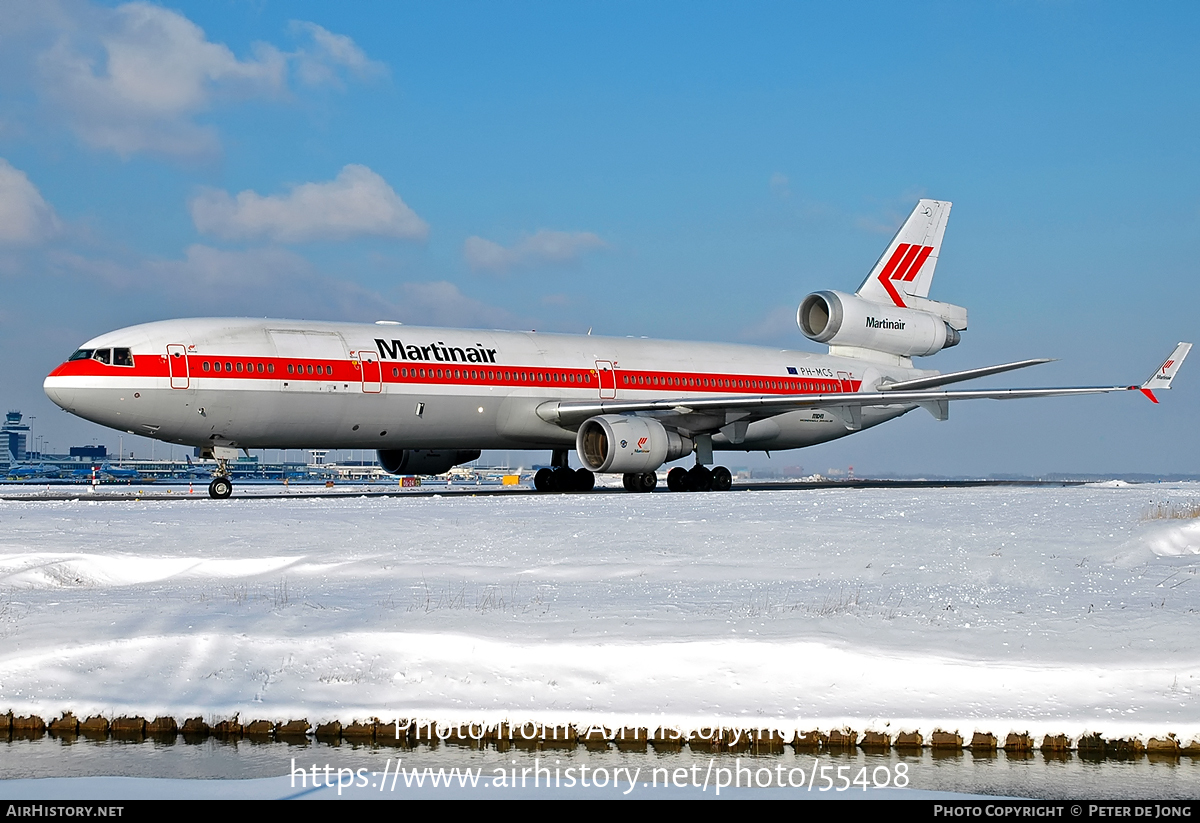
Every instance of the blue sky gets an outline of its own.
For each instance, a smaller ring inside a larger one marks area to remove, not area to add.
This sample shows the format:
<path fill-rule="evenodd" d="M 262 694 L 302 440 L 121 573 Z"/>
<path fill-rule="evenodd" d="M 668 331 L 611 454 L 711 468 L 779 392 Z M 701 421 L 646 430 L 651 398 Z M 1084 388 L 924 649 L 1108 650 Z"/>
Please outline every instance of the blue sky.
<path fill-rule="evenodd" d="M 175 316 L 239 315 L 412 322 L 747 342 L 817 351 L 794 327 L 794 308 L 810 290 L 855 288 L 919 196 L 955 202 L 932 296 L 971 309 L 962 345 L 922 362 L 943 371 L 1041 355 L 1061 361 L 991 385 L 1079 385 L 1142 381 L 1178 341 L 1198 337 L 1196 260 L 1200 245 L 1200 73 L 1195 56 L 1200 9 L 1191 4 L 1034 3 L 377 3 L 218 2 L 165 4 L 0 3 L 0 404 L 27 412 L 54 449 L 95 439 L 116 446 L 116 435 L 60 413 L 41 393 L 42 377 L 85 339 L 111 328 Z M 1134 396 L 957 405 L 943 424 L 922 413 L 827 446 L 771 459 L 812 470 L 852 465 L 861 473 L 1199 472 L 1197 362 L 1158 407 Z"/>

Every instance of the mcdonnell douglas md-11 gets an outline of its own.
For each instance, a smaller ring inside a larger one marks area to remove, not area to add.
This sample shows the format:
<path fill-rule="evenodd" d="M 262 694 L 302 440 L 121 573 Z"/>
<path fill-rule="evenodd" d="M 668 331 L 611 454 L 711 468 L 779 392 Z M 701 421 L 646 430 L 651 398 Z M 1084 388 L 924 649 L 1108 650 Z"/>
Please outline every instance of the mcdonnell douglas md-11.
<path fill-rule="evenodd" d="M 811 293 L 800 303 L 796 320 L 805 337 L 828 346 L 828 355 L 730 344 L 422 327 L 381 320 L 374 325 L 251 319 L 186 319 L 147 323 L 91 338 L 45 379 L 44 391 L 61 408 L 102 425 L 172 443 L 199 446 L 204 457 L 218 461 L 208 492 L 218 499 L 232 494 L 229 464 L 243 449 L 376 449 L 382 468 L 394 474 L 438 474 L 477 458 L 484 449 L 543 449 L 552 451 L 551 466 L 534 475 L 539 491 L 591 490 L 596 472 L 621 474 L 629 491 L 653 490 L 660 465 L 694 454 L 694 467 L 671 469 L 666 484 L 673 491 L 727 490 L 732 473 L 714 464 L 714 452 L 793 449 L 833 440 L 922 408 L 944 421 L 950 400 L 1010 399 L 1138 390 L 1157 403 L 1154 392 L 1168 388 L 1192 344 L 1182 342 L 1143 385 L 951 391 L 944 387 L 1049 361 L 1033 359 L 943 374 L 914 366 L 913 360 L 957 345 L 967 325 L 966 309 L 928 298 L 951 204 L 921 199 L 855 294 L 829 290 Z M 583 467 L 567 467 L 571 446 Z"/>

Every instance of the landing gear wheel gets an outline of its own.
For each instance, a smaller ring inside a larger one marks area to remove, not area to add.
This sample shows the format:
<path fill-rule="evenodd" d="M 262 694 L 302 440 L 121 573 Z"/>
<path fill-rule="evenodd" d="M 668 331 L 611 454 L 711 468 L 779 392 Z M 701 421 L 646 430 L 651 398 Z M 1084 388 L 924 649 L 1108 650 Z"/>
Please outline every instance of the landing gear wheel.
<path fill-rule="evenodd" d="M 553 490 L 553 471 L 548 468 L 542 468 L 535 473 L 534 480 L 535 490 L 544 492 Z"/>
<path fill-rule="evenodd" d="M 706 467 L 701 465 L 697 465 L 688 471 L 688 484 L 690 489 L 694 491 L 710 491 L 713 487 L 713 473 Z"/>
<path fill-rule="evenodd" d="M 687 492 L 690 488 L 688 481 L 688 471 L 681 467 L 675 467 L 668 472 L 667 479 L 667 485 L 669 490 L 673 492 Z"/>
<path fill-rule="evenodd" d="M 732 482 L 732 477 L 731 473 L 726 467 L 718 466 L 711 470 L 711 488 L 715 491 L 727 491 L 731 488 Z"/>
<path fill-rule="evenodd" d="M 575 472 L 566 467 L 557 467 L 551 470 L 550 485 L 549 490 L 556 492 L 570 492 L 575 490 L 576 486 L 576 481 Z"/>
<path fill-rule="evenodd" d="M 656 472 L 645 472 L 647 473 L 635 474 L 634 477 L 636 478 L 633 490 L 640 492 L 650 492 L 657 486 L 657 476 Z"/>
<path fill-rule="evenodd" d="M 632 473 L 625 473 L 622 480 L 624 489 L 627 491 L 636 491 L 634 484 L 637 475 Z"/>
<path fill-rule="evenodd" d="M 574 487 L 576 491 L 589 491 L 593 489 L 595 485 L 595 476 L 593 472 L 584 468 L 578 468 L 574 474 Z"/>
<path fill-rule="evenodd" d="M 227 477 L 217 477 L 212 480 L 209 485 L 209 496 L 215 499 L 225 499 L 230 497 L 232 493 L 232 483 Z"/>

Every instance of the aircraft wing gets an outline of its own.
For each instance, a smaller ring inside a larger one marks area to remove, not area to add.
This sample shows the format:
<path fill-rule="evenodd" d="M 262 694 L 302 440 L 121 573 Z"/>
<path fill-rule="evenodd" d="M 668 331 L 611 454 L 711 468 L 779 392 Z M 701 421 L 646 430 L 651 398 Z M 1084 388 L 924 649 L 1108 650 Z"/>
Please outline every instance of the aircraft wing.
<path fill-rule="evenodd" d="M 550 401 L 539 406 L 536 412 L 545 420 L 569 428 L 576 427 L 594 415 L 643 413 L 682 418 L 690 415 L 718 420 L 716 424 L 682 426 L 695 431 L 721 428 L 732 423 L 765 418 L 792 411 L 811 409 L 829 409 L 844 418 L 849 428 L 858 429 L 862 407 L 917 406 L 926 408 L 939 419 L 946 419 L 949 401 L 977 399 L 1017 399 L 1098 394 L 1120 391 L 1140 391 L 1157 403 L 1152 390 L 1167 389 L 1191 347 L 1191 343 L 1181 343 L 1145 384 L 1087 387 L 1030 388 L 972 390 L 906 389 L 902 387 L 940 380 L 944 384 L 1050 361 L 1042 359 L 925 378 L 882 386 L 883 391 L 778 396 L 691 397 L 655 400 Z"/>

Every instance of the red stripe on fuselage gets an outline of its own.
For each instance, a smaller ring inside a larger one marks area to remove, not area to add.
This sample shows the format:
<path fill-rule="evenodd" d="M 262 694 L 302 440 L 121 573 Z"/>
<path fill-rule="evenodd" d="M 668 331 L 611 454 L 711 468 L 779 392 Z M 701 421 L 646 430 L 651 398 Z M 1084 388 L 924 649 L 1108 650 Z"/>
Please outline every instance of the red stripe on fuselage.
<path fill-rule="evenodd" d="M 595 369 L 501 366 L 466 368 L 428 362 L 418 366 L 389 360 L 380 362 L 382 383 L 397 384 L 521 387 L 533 386 L 573 389 L 594 393 L 600 389 Z M 771 375 L 619 369 L 615 373 L 617 388 L 626 392 L 744 394 L 815 394 L 843 392 L 843 382 L 834 379 Z M 190 381 L 277 381 L 286 383 L 333 382 L 362 385 L 361 367 L 358 360 L 326 360 L 275 357 L 269 358 L 225 357 L 189 354 L 187 360 Z M 166 355 L 135 354 L 133 367 L 107 365 L 94 360 L 67 361 L 52 371 L 50 377 L 168 378 L 169 373 Z M 850 391 L 858 391 L 862 381 L 850 381 Z M 214 370 L 219 362 L 222 371 Z"/>

